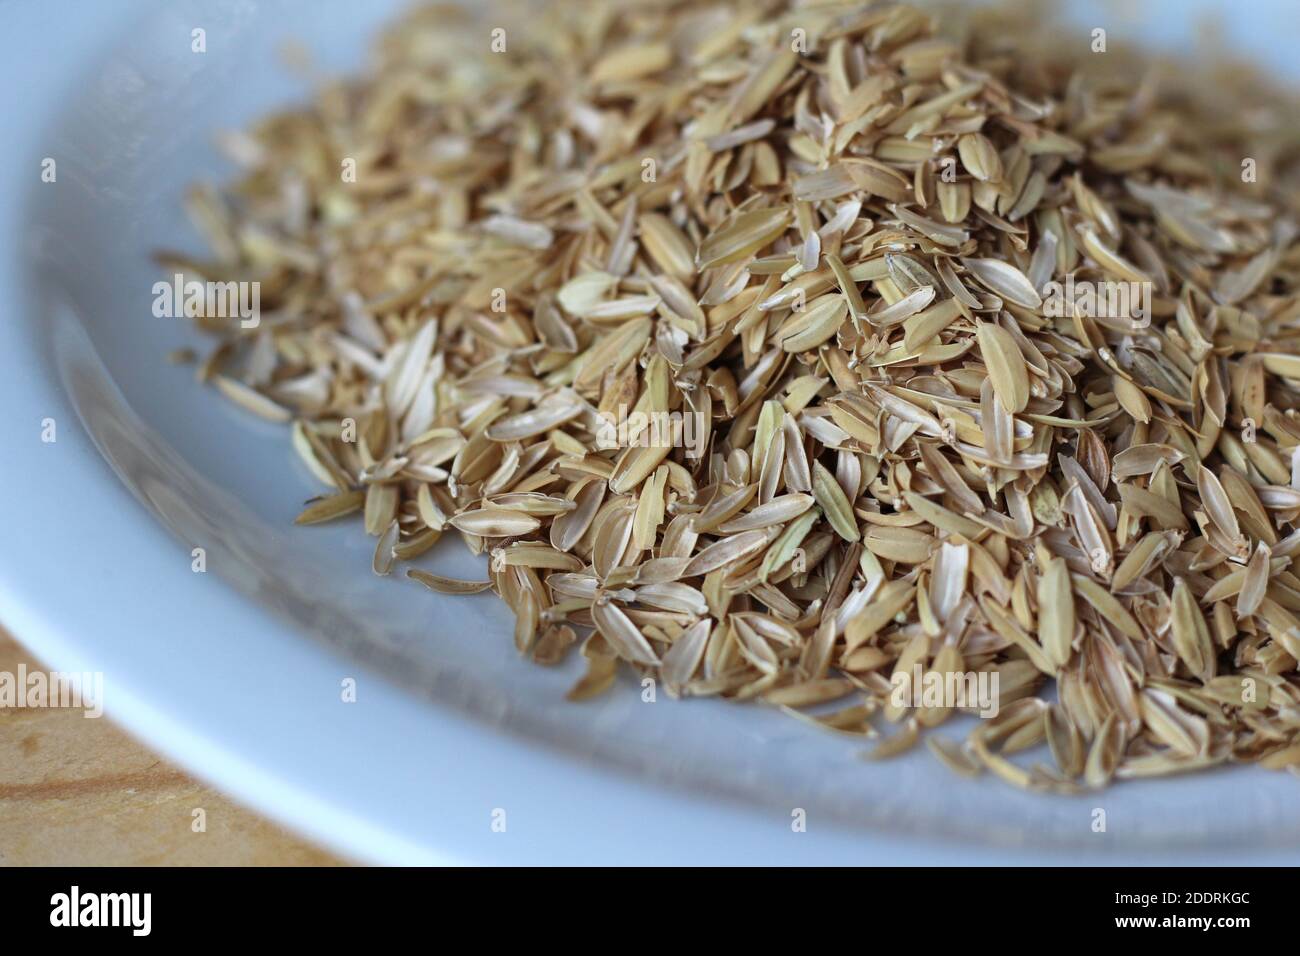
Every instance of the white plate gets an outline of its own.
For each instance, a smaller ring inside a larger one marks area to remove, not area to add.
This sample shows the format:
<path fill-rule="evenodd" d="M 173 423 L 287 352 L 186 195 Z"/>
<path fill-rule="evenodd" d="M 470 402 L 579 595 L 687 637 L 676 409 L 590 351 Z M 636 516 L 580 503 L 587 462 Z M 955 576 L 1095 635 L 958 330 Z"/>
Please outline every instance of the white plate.
<path fill-rule="evenodd" d="M 953 777 L 924 752 L 878 766 L 860 760 L 857 743 L 815 732 L 772 711 L 708 701 L 645 703 L 633 683 L 584 706 L 562 701 L 575 667 L 546 670 L 520 660 L 511 647 L 508 614 L 489 596 L 442 599 L 403 579 L 378 579 L 369 573 L 370 547 L 354 526 L 299 529 L 290 520 L 317 487 L 288 449 L 285 430 L 251 420 L 162 360 L 167 350 L 196 340 L 184 323 L 151 316 L 154 248 L 200 248 L 179 217 L 179 200 L 191 180 L 229 175 L 211 149 L 211 135 L 306 94 L 272 56 L 281 39 L 299 37 L 331 67 L 358 65 L 366 39 L 396 4 L 249 3 L 172 3 L 151 11 L 130 4 L 74 3 L 56 27 L 37 3 L 9 7 L 0 75 L 9 103 L 0 214 L 0 281 L 7 313 L 0 329 L 5 467 L 0 470 L 0 620 L 52 668 L 103 671 L 108 714 L 181 764 L 283 822 L 359 859 L 387 862 L 824 863 L 1122 862 L 1297 859 L 1296 779 L 1251 769 L 1124 785 L 1090 798 L 1049 798 Z M 483 569 L 451 543 L 430 564 L 468 576 Z M 40 182 L 43 157 L 57 160 L 57 183 Z M 189 50 L 194 27 L 207 30 L 207 53 Z M 207 573 L 190 570 L 193 547 L 206 548 Z M 341 702 L 341 681 L 358 681 L 358 701 Z M 807 812 L 807 833 L 791 832 L 795 807 Z M 40 441 L 45 418 L 57 421 L 57 442 Z M 1107 810 L 1107 833 L 1091 831 L 1096 807 Z M 506 832 L 491 828 L 496 810 L 505 810 Z"/>

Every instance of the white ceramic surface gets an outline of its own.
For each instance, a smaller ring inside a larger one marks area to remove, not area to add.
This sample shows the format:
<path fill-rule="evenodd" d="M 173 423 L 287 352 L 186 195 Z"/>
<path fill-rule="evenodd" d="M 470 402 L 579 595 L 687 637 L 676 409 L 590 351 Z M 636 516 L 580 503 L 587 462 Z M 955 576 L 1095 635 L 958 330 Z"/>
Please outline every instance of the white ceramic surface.
<path fill-rule="evenodd" d="M 506 614 L 490 597 L 441 599 L 404 580 L 371 576 L 368 545 L 353 526 L 298 529 L 289 523 L 304 499 L 320 490 L 288 450 L 285 431 L 240 414 L 162 358 L 169 349 L 198 341 L 182 322 L 152 317 L 153 248 L 199 247 L 178 213 L 186 183 L 230 172 L 213 156 L 211 135 L 306 94 L 272 56 L 283 38 L 301 38 L 330 68 L 359 65 L 370 33 L 398 4 L 184 1 L 167 4 L 67 2 L 60 18 L 38 3 L 9 3 L 0 66 L 8 139 L 0 156 L 0 436 L 0 620 L 53 668 L 103 671 L 108 714 L 183 765 L 297 829 L 360 859 L 385 862 L 824 863 L 1267 861 L 1300 860 L 1300 783 L 1288 776 L 1241 768 L 1183 780 L 1126 784 L 1097 797 L 1049 798 L 1012 791 L 994 781 L 955 779 L 923 752 L 886 764 L 866 764 L 852 741 L 818 734 L 776 713 L 709 701 L 643 703 L 633 683 L 581 707 L 562 701 L 575 667 L 547 671 L 517 659 Z M 1164 3 L 1151 28 L 1175 43 L 1186 37 L 1186 4 Z M 482 570 L 451 542 L 427 565 L 468 576 Z M 1260 12 L 1252 43 L 1282 53 L 1286 37 Z M 190 29 L 207 29 L 208 53 L 190 53 Z M 192 573 L 190 550 L 207 549 L 208 573 Z M 358 702 L 341 703 L 340 681 L 358 680 Z M 1091 832 L 1092 808 L 1107 809 L 1108 833 Z M 58 182 L 40 182 L 40 162 L 57 159 Z M 807 811 L 807 833 L 790 831 L 793 808 Z M 39 440 L 44 418 L 57 421 L 58 441 Z M 506 833 L 490 828 L 497 808 L 506 810 Z"/>

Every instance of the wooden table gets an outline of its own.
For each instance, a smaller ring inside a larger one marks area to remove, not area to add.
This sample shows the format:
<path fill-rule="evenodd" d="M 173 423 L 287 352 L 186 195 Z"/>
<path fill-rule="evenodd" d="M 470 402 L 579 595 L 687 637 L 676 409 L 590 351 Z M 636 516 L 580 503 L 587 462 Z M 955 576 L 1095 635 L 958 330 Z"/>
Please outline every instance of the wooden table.
<path fill-rule="evenodd" d="M 77 709 L 0 708 L 0 865 L 338 865 L 344 861 L 309 844 L 180 771 L 134 740 L 104 717 L 89 720 Z M 20 661 L 31 671 L 47 669 L 0 629 L 0 671 L 16 674 Z M 206 832 L 194 832 L 195 809 L 204 809 Z"/>

